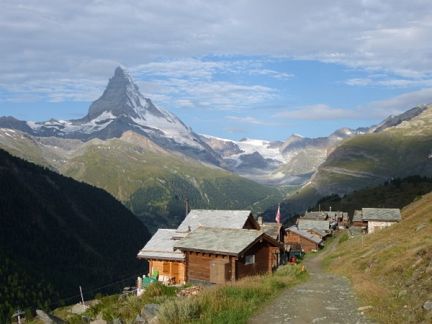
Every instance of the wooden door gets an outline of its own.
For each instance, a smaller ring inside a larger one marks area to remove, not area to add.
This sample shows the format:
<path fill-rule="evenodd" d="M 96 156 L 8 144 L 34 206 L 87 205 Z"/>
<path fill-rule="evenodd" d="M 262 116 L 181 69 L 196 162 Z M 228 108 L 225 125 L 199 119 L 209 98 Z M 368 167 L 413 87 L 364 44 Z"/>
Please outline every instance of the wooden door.
<path fill-rule="evenodd" d="M 224 284 L 227 280 L 227 271 L 229 264 L 227 260 L 214 260 L 210 261 L 210 281 L 211 283 L 220 284 Z"/>

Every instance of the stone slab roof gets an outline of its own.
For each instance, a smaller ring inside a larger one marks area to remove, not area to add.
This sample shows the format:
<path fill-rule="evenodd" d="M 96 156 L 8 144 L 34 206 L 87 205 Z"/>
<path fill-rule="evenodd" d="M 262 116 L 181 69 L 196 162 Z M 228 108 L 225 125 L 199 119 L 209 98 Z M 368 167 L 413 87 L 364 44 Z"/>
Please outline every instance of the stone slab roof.
<path fill-rule="evenodd" d="M 394 208 L 362 208 L 362 216 L 363 220 L 368 221 L 390 221 L 397 222 L 401 220 L 401 218 L 400 209 Z"/>
<path fill-rule="evenodd" d="M 353 221 L 352 219 L 353 223 L 355 221 L 360 221 L 358 222 L 362 221 L 362 211 L 360 210 L 355 210 L 353 216 Z"/>
<path fill-rule="evenodd" d="M 184 254 L 180 251 L 174 251 L 174 245 L 180 240 L 176 239 L 173 239 L 174 237 L 179 238 L 183 237 L 186 235 L 177 233 L 175 229 L 159 229 L 152 237 L 138 254 L 138 258 L 149 259 L 175 260 L 180 261 L 184 261 Z"/>
<path fill-rule="evenodd" d="M 294 225 L 286 229 L 305 238 L 317 244 L 321 244 L 322 243 L 322 239 L 317 236 L 310 233 L 304 230 L 298 229 L 296 225 Z"/>
<path fill-rule="evenodd" d="M 300 218 L 299 220 L 298 218 L 298 228 L 302 230 L 315 229 L 319 231 L 329 231 L 329 226 L 330 224 L 328 220 L 318 220 L 304 219 Z"/>
<path fill-rule="evenodd" d="M 261 228 L 264 232 L 265 233 L 271 237 L 276 240 L 279 240 L 280 229 L 282 225 L 277 223 L 270 222 L 266 222 L 261 225 Z"/>
<path fill-rule="evenodd" d="M 215 210 L 193 209 L 188 214 L 183 221 L 179 226 L 177 230 L 180 232 L 184 232 L 193 231 L 200 226 L 205 227 L 222 228 L 226 228 L 241 229 L 245 224 L 251 212 L 250 210 Z"/>
<path fill-rule="evenodd" d="M 190 233 L 183 239 L 174 244 L 176 249 L 201 252 L 208 253 L 212 253 L 237 256 L 262 236 L 266 236 L 271 240 L 273 240 L 261 231 L 257 230 L 220 228 L 200 227 Z"/>

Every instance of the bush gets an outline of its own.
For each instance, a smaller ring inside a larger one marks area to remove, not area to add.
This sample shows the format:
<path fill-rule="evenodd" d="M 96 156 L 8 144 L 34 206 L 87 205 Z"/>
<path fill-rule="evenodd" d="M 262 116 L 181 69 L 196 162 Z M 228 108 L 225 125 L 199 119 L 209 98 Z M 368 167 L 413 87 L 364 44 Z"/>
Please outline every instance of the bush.
<path fill-rule="evenodd" d="M 193 298 L 188 298 L 186 299 L 180 299 L 171 301 L 163 304 L 159 311 L 159 320 L 163 323 L 173 323 L 173 324 L 189 322 L 199 319 L 199 317 L 202 311 L 202 304 Z"/>

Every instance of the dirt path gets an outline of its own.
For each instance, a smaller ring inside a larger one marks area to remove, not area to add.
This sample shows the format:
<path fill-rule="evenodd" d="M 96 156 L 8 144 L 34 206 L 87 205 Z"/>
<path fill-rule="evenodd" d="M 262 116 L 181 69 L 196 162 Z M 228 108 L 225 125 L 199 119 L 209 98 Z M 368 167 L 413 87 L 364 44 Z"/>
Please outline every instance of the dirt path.
<path fill-rule="evenodd" d="M 358 310 L 358 306 L 348 279 L 328 273 L 322 270 L 321 266 L 323 255 L 320 254 L 305 261 L 305 266 L 310 275 L 310 277 L 308 281 L 285 291 L 259 314 L 248 322 L 252 324 L 273 323 L 370 323 Z"/>

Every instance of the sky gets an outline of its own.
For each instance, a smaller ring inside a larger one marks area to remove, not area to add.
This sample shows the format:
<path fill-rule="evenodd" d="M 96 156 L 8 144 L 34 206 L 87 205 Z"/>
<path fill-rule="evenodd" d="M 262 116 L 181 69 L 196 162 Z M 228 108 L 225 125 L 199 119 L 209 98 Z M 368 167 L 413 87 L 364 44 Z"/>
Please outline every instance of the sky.
<path fill-rule="evenodd" d="M 375 124 L 392 114 L 400 113 L 417 105 L 432 103 L 432 2 L 427 0 L 351 1 L 344 0 L 272 1 L 247 0 L 227 1 L 173 1 L 35 0 L 0 0 L 0 115 L 10 115 L 22 120 L 75 119 L 85 115 L 90 104 L 100 96 L 117 66 L 124 66 L 134 78 L 144 96 L 149 97 L 157 106 L 173 112 L 196 132 L 230 139 L 255 138 L 282 141 L 294 133 L 309 137 L 326 136 L 341 127 L 357 128 Z"/>

